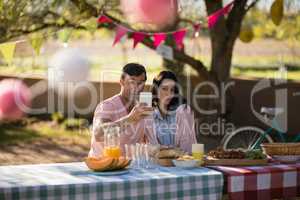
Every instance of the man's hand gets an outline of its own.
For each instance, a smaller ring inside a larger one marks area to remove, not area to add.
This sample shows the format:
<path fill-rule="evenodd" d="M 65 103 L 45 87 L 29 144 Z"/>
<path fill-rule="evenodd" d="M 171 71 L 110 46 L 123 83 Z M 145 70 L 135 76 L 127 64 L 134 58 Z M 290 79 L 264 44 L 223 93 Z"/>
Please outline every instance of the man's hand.
<path fill-rule="evenodd" d="M 141 120 L 143 118 L 147 116 L 152 113 L 153 109 L 152 107 L 147 106 L 147 104 L 145 103 L 140 103 L 135 106 L 134 107 L 128 115 L 127 118 L 129 122 L 137 122 Z"/>
<path fill-rule="evenodd" d="M 101 119 L 101 118 L 94 121 L 93 127 L 93 131 L 95 135 L 96 141 L 103 141 L 104 131 L 104 129 L 108 128 L 112 126 L 126 127 L 129 123 L 135 123 L 139 121 L 143 118 L 147 116 L 152 113 L 153 109 L 152 107 L 146 106 L 148 105 L 144 103 L 140 103 L 135 106 L 128 115 L 124 117 L 117 121 L 112 122 L 112 121 L 105 119 Z"/>

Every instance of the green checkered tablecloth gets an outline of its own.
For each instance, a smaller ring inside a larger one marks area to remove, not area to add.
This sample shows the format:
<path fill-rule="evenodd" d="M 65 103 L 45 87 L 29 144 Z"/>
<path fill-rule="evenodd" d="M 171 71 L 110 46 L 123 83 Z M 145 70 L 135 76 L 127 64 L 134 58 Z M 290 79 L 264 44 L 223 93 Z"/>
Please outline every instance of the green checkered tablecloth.
<path fill-rule="evenodd" d="M 198 168 L 186 170 L 173 167 L 171 168 L 147 169 L 135 170 L 131 169 L 129 173 L 123 175 L 113 176 L 101 176 L 93 174 L 87 168 L 84 163 L 61 163 L 57 164 L 26 165 L 12 166 L 4 166 L 0 167 L 0 200 L 23 199 L 39 199 L 52 200 L 67 199 L 71 200 L 108 199 L 152 199 L 156 200 L 161 199 L 197 199 L 213 200 L 222 198 L 223 184 L 223 176 L 221 172 L 206 168 Z"/>

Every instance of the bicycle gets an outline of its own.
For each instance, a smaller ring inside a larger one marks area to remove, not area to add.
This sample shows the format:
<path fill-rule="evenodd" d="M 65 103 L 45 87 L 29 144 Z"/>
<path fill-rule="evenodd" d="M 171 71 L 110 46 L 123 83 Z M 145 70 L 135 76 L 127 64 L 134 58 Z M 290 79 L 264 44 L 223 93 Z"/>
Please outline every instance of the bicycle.
<path fill-rule="evenodd" d="M 281 131 L 277 121 L 276 117 L 284 111 L 280 108 L 274 108 L 262 107 L 260 112 L 264 115 L 264 119 L 270 121 L 272 125 L 271 127 L 264 131 L 264 130 L 258 127 L 252 126 L 242 127 L 237 129 L 231 133 L 227 133 L 223 138 L 221 142 L 221 146 L 226 150 L 232 149 L 251 150 L 260 148 L 260 144 L 265 143 L 273 143 L 274 141 L 271 136 L 272 131 L 276 130 L 279 137 L 280 142 L 300 142 L 300 133 L 296 134 L 291 140 L 288 140 L 286 132 Z"/>

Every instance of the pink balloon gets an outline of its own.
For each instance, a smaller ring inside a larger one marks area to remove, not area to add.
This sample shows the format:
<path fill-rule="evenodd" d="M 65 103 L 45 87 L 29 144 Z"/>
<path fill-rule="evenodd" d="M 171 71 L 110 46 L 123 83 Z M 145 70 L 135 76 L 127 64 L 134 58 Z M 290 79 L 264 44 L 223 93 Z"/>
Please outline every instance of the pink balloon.
<path fill-rule="evenodd" d="M 15 120 L 19 119 L 23 117 L 26 110 L 31 104 L 31 94 L 30 90 L 22 81 L 14 79 L 7 79 L 0 81 L 0 120 Z"/>
<path fill-rule="evenodd" d="M 128 19 L 130 23 L 137 23 L 150 24 L 155 26 L 155 28 L 160 29 L 165 28 L 165 27 L 173 24 L 176 20 L 178 7 L 177 0 L 121 0 L 121 6 L 124 13 Z"/>

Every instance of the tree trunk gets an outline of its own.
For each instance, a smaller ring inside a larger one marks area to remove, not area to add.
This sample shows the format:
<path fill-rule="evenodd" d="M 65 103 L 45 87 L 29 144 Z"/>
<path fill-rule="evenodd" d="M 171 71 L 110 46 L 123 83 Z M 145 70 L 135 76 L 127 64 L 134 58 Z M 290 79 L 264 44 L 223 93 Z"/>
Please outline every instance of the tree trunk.
<path fill-rule="evenodd" d="M 232 57 L 233 46 L 234 44 L 228 40 L 227 39 L 227 38 L 216 36 L 218 37 L 211 41 L 212 43 L 212 54 L 211 67 L 211 71 L 216 77 L 219 83 L 224 82 L 226 82 L 230 76 L 230 72 Z"/>
<path fill-rule="evenodd" d="M 210 31 L 212 51 L 211 69 L 211 73 L 215 75 L 219 83 L 226 82 L 230 76 L 230 72 L 232 57 L 233 50 L 235 42 L 239 34 L 242 21 L 244 16 L 246 12 L 245 8 L 246 6 L 247 0 L 236 0 L 228 17 L 225 20 L 224 16 L 221 16 L 216 24 Z M 209 0 L 205 0 L 208 15 L 223 7 L 222 1 L 217 2 Z"/>

